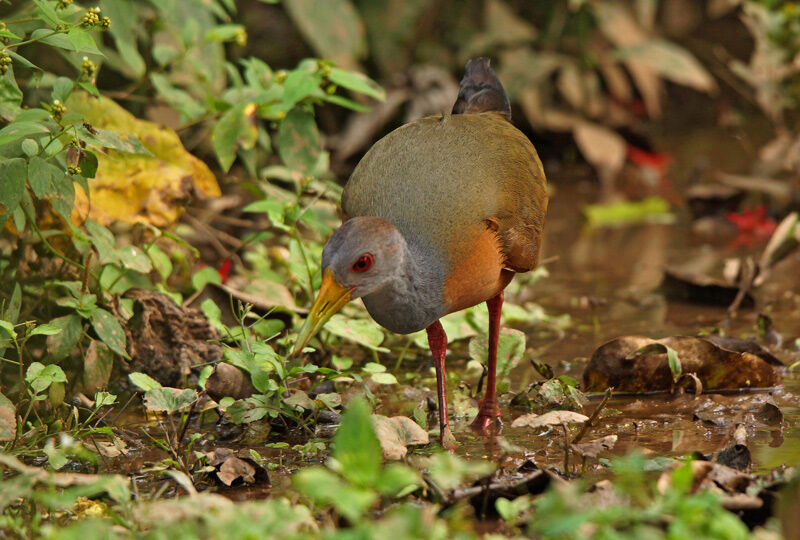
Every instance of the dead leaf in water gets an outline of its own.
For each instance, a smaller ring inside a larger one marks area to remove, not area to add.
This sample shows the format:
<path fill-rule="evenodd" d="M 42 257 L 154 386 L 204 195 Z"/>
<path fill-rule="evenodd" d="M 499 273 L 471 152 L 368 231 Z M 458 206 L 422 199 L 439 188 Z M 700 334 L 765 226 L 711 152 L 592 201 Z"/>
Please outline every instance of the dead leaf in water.
<path fill-rule="evenodd" d="M 429 434 L 410 418 L 402 416 L 388 417 L 380 415 L 372 415 L 372 420 L 375 432 L 380 442 L 384 457 L 389 460 L 395 460 L 402 459 L 407 453 L 407 446 L 412 445 L 429 444 Z"/>
<path fill-rule="evenodd" d="M 735 285 L 703 275 L 698 275 L 680 271 L 674 268 L 666 268 L 660 288 L 668 298 L 694 303 L 728 307 L 733 303 L 739 291 L 739 287 Z M 755 304 L 754 298 L 746 292 L 740 306 L 744 308 L 752 308 Z"/>
<path fill-rule="evenodd" d="M 750 353 L 727 350 L 704 338 L 678 336 L 655 340 L 640 336 L 624 336 L 611 341 L 597 349 L 584 370 L 583 379 L 586 391 L 600 391 L 613 386 L 617 391 L 626 392 L 667 391 L 673 387 L 673 374 L 670 369 L 666 353 L 633 356 L 634 352 L 654 343 L 659 343 L 676 351 L 680 359 L 682 372 L 696 375 L 706 390 L 769 387 L 778 383 L 780 377 L 774 367 L 760 357 Z"/>
<path fill-rule="evenodd" d="M 613 449 L 619 436 L 615 435 L 610 435 L 591 441 L 584 443 L 571 444 L 571 448 L 580 455 L 585 458 L 597 458 L 600 453 L 604 451 Z"/>
<path fill-rule="evenodd" d="M 531 413 L 523 415 L 515 419 L 512 423 L 511 427 L 522 427 L 526 426 L 532 428 L 554 425 L 582 423 L 588 421 L 588 417 L 582 414 L 571 411 L 563 410 L 550 411 L 541 415 Z"/>

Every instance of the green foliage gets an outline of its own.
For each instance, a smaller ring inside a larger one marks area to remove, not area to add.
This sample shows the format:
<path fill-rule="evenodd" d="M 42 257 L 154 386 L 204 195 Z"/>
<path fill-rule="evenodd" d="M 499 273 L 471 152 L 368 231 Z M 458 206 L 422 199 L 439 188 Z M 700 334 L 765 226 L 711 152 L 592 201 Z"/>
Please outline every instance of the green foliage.
<path fill-rule="evenodd" d="M 535 500 L 532 504 L 534 511 L 527 522 L 528 533 L 541 538 L 577 539 L 586 537 L 589 530 L 592 537 L 633 539 L 644 538 L 693 538 L 729 540 L 750 538 L 750 534 L 746 526 L 733 514 L 723 509 L 717 495 L 709 492 L 690 493 L 693 475 L 690 460 L 672 470 L 670 485 L 663 494 L 651 488 L 645 469 L 645 460 L 639 455 L 633 454 L 613 462 L 612 467 L 615 474 L 613 489 L 617 502 L 609 504 L 592 504 L 578 483 L 557 486 Z M 504 511 L 517 515 L 522 511 L 516 508 L 511 509 L 503 502 Z"/>

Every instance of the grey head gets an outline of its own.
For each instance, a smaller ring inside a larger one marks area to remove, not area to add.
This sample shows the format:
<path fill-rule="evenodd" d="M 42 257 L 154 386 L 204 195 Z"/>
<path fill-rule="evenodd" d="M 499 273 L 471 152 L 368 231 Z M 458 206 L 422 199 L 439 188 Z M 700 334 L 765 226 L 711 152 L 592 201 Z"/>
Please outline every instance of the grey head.
<path fill-rule="evenodd" d="M 343 287 L 350 290 L 351 299 L 362 297 L 378 292 L 402 274 L 408 250 L 405 239 L 398 229 L 383 219 L 375 217 L 354 217 L 345 222 L 330 238 L 323 249 L 322 260 L 322 270 L 330 269 L 337 282 Z"/>

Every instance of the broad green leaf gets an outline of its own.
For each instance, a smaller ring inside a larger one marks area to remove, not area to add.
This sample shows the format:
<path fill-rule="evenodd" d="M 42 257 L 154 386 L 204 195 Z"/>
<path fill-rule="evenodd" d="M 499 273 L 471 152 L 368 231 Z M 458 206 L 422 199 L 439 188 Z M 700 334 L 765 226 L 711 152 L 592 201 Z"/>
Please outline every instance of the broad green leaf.
<path fill-rule="evenodd" d="M 114 363 L 114 355 L 108 347 L 103 343 L 97 340 L 91 340 L 86 352 L 83 363 L 83 382 L 87 392 L 98 391 L 107 387 L 111 377 Z"/>
<path fill-rule="evenodd" d="M 191 279 L 192 285 L 195 290 L 201 290 L 209 283 L 221 284 L 221 278 L 218 270 L 210 267 L 204 267 L 193 274 Z"/>
<path fill-rule="evenodd" d="M 516 366 L 522 357 L 525 350 L 525 346 L 526 338 L 524 333 L 516 329 L 502 328 L 498 341 L 497 364 L 497 374 L 501 379 L 507 377 L 512 368 Z M 471 359 L 475 360 L 486 366 L 488 359 L 488 338 L 487 334 L 481 334 L 470 340 L 469 347 L 469 352 Z"/>
<path fill-rule="evenodd" d="M 115 353 L 125 358 L 129 358 L 125 349 L 126 345 L 126 339 L 125 334 L 121 326 L 115 317 L 106 310 L 98 308 L 91 313 L 90 319 L 93 327 L 99 338 Z"/>
<path fill-rule="evenodd" d="M 138 138 L 134 135 L 116 132 L 96 127 L 89 129 L 85 126 L 78 126 L 78 137 L 88 144 L 131 154 L 138 154 L 152 157 L 154 155 L 143 146 Z"/>
<path fill-rule="evenodd" d="M 326 77 L 332 82 L 342 87 L 371 97 L 381 102 L 385 100 L 386 94 L 384 89 L 374 81 L 368 77 L 360 73 L 348 71 L 338 68 L 332 67 Z"/>
<path fill-rule="evenodd" d="M 228 171 L 233 163 L 238 149 L 248 150 L 253 148 L 257 140 L 258 134 L 255 115 L 256 108 L 254 103 L 244 103 L 235 106 L 226 111 L 214 126 L 211 137 L 212 143 L 219 162 L 224 171 Z"/>
<path fill-rule="evenodd" d="M 349 0 L 328 0 L 321 2 L 314 0 L 285 0 L 283 3 L 296 26 L 320 57 L 328 58 L 348 69 L 355 69 L 366 48 L 365 31 L 357 11 Z"/>
<path fill-rule="evenodd" d="M 388 373 L 375 373 L 370 377 L 375 383 L 385 385 L 397 384 L 398 382 L 395 375 Z"/>
<path fill-rule="evenodd" d="M 147 391 L 159 388 L 163 388 L 161 384 L 148 375 L 143 373 L 138 372 L 134 372 L 129 374 L 129 378 L 131 382 L 142 390 Z"/>
<path fill-rule="evenodd" d="M 26 372 L 25 379 L 30 385 L 34 392 L 38 394 L 47 389 L 52 383 L 63 383 L 67 382 L 66 376 L 61 368 L 54 364 L 44 365 L 38 362 L 31 363 Z"/>
<path fill-rule="evenodd" d="M 137 247 L 132 245 L 127 245 L 116 250 L 117 255 L 124 268 L 145 274 L 150 272 L 152 269 L 152 263 L 147 254 Z"/>
<path fill-rule="evenodd" d="M 352 523 L 356 523 L 377 500 L 378 496 L 373 490 L 350 486 L 345 483 L 340 477 L 326 469 L 318 466 L 305 468 L 293 476 L 292 481 L 297 490 L 318 504 L 328 504 L 333 505 L 337 512 L 346 518 Z"/>
<path fill-rule="evenodd" d="M 170 257 L 160 248 L 156 244 L 152 244 L 147 248 L 146 252 L 151 261 L 153 266 L 164 281 L 171 275 L 173 267 Z"/>
<path fill-rule="evenodd" d="M 295 108 L 281 122 L 277 135 L 278 153 L 285 165 L 291 169 L 295 170 L 307 175 L 313 174 L 322 152 L 320 135 L 312 113 Z"/>
<path fill-rule="evenodd" d="M 117 252 L 114 247 L 115 241 L 113 233 L 108 229 L 95 221 L 88 218 L 85 224 L 87 230 L 91 236 L 92 243 L 97 251 L 100 264 L 116 263 L 119 262 L 119 257 Z"/>
<path fill-rule="evenodd" d="M 0 195 L 0 205 L 2 205 L 5 211 L 3 221 L 19 206 L 25 186 L 25 182 L 27 174 L 27 165 L 24 159 L 20 158 L 6 159 L 0 161 Z"/>
<path fill-rule="evenodd" d="M 321 76 L 315 73 L 297 69 L 288 73 L 284 82 L 283 106 L 288 110 L 305 98 L 311 95 L 318 89 L 322 82 Z"/>
<path fill-rule="evenodd" d="M 372 423 L 369 405 L 362 397 L 351 400 L 343 415 L 341 425 L 334 436 L 331 467 L 356 485 L 365 487 L 373 485 L 380 471 L 383 457 L 383 453 Z"/>
<path fill-rule="evenodd" d="M 197 400 L 197 391 L 190 389 L 182 389 L 166 387 L 151 388 L 145 392 L 144 403 L 145 408 L 150 411 L 173 413 L 189 406 Z"/>
<path fill-rule="evenodd" d="M 32 0 L 36 6 L 36 12 L 50 28 L 54 29 L 58 26 L 63 24 L 64 21 L 59 17 L 54 7 L 54 3 L 47 0 Z"/>
<path fill-rule="evenodd" d="M 82 334 L 83 324 L 80 316 L 74 312 L 68 315 L 54 319 L 51 323 L 61 329 L 61 332 L 47 337 L 47 346 L 49 357 L 52 361 L 57 362 L 65 358 L 74 351 Z"/>
<path fill-rule="evenodd" d="M 72 46 L 74 51 L 81 53 L 89 53 L 102 55 L 97 46 L 91 34 L 85 30 L 79 27 L 74 27 L 67 32 L 66 36 Z"/>
<path fill-rule="evenodd" d="M 364 346 L 370 349 L 380 352 L 389 352 L 389 350 L 380 346 L 384 338 L 384 333 L 373 321 L 365 319 L 352 319 L 340 314 L 336 314 L 328 321 L 324 327 L 326 331 Z"/>
<path fill-rule="evenodd" d="M 193 121 L 202 117 L 206 113 L 205 109 L 192 95 L 185 91 L 174 86 L 165 75 L 158 73 L 151 73 L 150 79 L 160 96 L 183 115 L 186 121 Z"/>
<path fill-rule="evenodd" d="M 206 32 L 204 39 L 209 42 L 227 42 L 236 40 L 241 33 L 245 32 L 245 26 L 238 24 L 222 24 L 211 29 Z"/>
<path fill-rule="evenodd" d="M 53 324 L 42 324 L 35 327 L 27 333 L 28 337 L 39 335 L 52 336 L 61 333 L 62 328 L 57 325 Z"/>
<path fill-rule="evenodd" d="M 120 56 L 136 78 L 140 78 L 146 73 L 146 64 L 138 50 L 137 43 L 137 34 L 139 19 L 135 10 L 136 5 L 128 0 L 101 0 L 100 7 L 103 13 L 113 21 L 109 31 L 114 40 L 114 44 Z"/>
<path fill-rule="evenodd" d="M 27 121 L 22 121 L 18 122 L 14 122 L 0 129 L 0 146 L 7 144 L 28 136 L 46 134 L 50 133 L 50 130 L 44 125 L 40 123 Z"/>

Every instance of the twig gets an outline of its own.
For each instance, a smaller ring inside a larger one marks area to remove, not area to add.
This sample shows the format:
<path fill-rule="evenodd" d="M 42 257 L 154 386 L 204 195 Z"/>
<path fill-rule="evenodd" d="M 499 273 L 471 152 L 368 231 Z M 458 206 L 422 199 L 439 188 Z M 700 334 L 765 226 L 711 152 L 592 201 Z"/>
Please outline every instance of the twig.
<path fill-rule="evenodd" d="M 575 444 L 579 442 L 598 417 L 612 395 L 613 391 L 613 387 L 608 387 L 603 398 L 588 420 L 584 423 L 579 432 L 573 440 L 571 444 Z"/>

